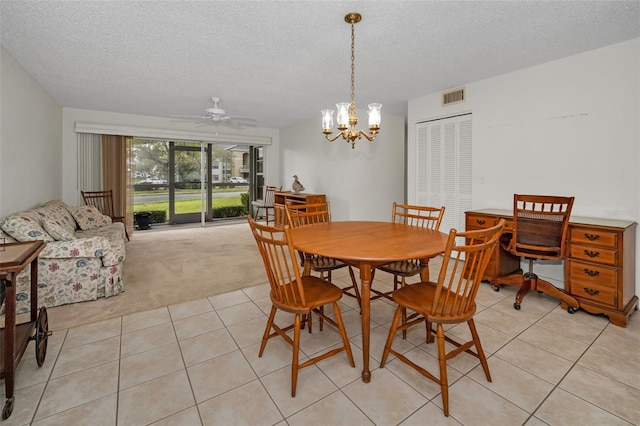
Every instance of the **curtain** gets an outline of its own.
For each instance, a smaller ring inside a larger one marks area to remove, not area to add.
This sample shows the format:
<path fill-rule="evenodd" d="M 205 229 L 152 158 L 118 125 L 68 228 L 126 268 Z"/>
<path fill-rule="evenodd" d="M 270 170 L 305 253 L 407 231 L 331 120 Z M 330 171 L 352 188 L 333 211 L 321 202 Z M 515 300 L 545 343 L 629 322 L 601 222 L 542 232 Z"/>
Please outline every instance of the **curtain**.
<path fill-rule="evenodd" d="M 133 217 L 132 210 L 133 206 L 131 177 L 128 168 L 130 164 L 130 152 L 129 147 L 131 138 L 126 136 L 112 135 L 102 135 L 102 159 L 103 181 L 103 189 L 106 190 L 112 189 L 114 197 L 114 215 L 125 217 L 125 225 L 129 233 L 133 233 Z"/>

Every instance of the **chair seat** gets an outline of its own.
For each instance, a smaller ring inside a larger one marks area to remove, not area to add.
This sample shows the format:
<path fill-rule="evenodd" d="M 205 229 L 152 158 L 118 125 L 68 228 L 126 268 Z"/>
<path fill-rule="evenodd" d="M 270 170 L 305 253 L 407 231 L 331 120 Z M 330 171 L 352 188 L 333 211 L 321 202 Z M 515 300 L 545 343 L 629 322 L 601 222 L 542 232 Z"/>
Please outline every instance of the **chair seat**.
<path fill-rule="evenodd" d="M 265 203 L 264 200 L 254 200 L 256 201 L 252 201 L 252 205 L 256 207 L 265 207 Z"/>
<path fill-rule="evenodd" d="M 432 301 L 434 300 L 437 284 L 430 282 L 421 282 L 415 284 L 407 285 L 397 290 L 393 294 L 393 299 L 397 304 L 426 316 L 429 322 L 442 323 L 459 323 L 473 317 L 476 311 L 476 306 L 475 302 L 471 303 L 466 310 L 457 312 L 455 315 L 451 314 L 444 316 L 436 314 L 439 312 L 451 312 L 455 302 L 459 303 L 454 294 L 445 288 L 442 289 L 442 293 L 439 298 L 439 304 L 434 313 L 432 310 Z"/>
<path fill-rule="evenodd" d="M 342 268 L 347 266 L 346 264 L 338 260 L 332 258 L 328 258 L 323 256 L 313 256 L 309 259 L 306 259 L 305 262 L 310 261 L 311 269 L 318 272 L 324 272 Z"/>
<path fill-rule="evenodd" d="M 304 289 L 306 305 L 296 304 L 289 304 L 276 300 L 271 296 L 272 302 L 278 308 L 291 313 L 302 314 L 308 313 L 314 308 L 338 301 L 342 296 L 342 290 L 335 285 L 321 278 L 313 276 L 305 276 L 301 278 Z"/>
<path fill-rule="evenodd" d="M 421 266 L 419 261 L 415 260 L 410 260 L 408 261 L 398 261 L 378 267 L 380 270 L 396 275 L 408 277 L 414 276 L 421 273 Z"/>

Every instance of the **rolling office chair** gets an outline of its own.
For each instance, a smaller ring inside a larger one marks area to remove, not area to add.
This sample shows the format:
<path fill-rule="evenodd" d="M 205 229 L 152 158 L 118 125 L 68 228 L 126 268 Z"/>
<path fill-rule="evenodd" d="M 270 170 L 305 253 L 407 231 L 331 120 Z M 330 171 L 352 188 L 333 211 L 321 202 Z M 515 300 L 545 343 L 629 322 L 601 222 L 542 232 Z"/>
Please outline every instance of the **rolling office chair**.
<path fill-rule="evenodd" d="M 509 241 L 501 241 L 502 248 L 507 251 L 517 256 L 523 257 L 529 261 L 529 271 L 525 273 L 521 270 L 505 276 L 494 277 L 490 283 L 497 292 L 501 285 L 516 285 L 520 286 L 513 305 L 516 310 L 520 309 L 523 298 L 531 290 L 546 293 L 565 302 L 569 306 L 568 312 L 573 313 L 580 307 L 577 300 L 562 290 L 545 280 L 540 279 L 532 270 L 535 259 L 560 260 L 564 258 L 568 226 L 574 197 L 531 195 L 524 195 L 514 194 L 513 221 L 513 229 L 510 239 L 506 233 L 503 237 L 507 237 Z"/>

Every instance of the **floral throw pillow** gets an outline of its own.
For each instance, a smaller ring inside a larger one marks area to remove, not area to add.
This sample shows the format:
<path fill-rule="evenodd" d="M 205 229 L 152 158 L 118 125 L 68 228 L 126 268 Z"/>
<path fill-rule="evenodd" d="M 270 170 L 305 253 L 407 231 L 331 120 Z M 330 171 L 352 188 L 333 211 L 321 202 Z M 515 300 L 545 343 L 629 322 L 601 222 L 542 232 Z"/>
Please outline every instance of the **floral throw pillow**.
<path fill-rule="evenodd" d="M 52 242 L 54 240 L 45 230 L 41 225 L 39 219 L 34 215 L 30 214 L 30 212 L 23 212 L 14 214 L 5 218 L 0 225 L 5 233 L 9 235 L 18 241 L 29 241 L 42 240 L 46 242 Z"/>
<path fill-rule="evenodd" d="M 86 205 L 82 206 L 70 207 L 70 212 L 82 230 L 86 230 L 98 228 L 107 225 L 111 223 L 111 219 L 109 216 L 103 215 L 95 206 Z"/>
<path fill-rule="evenodd" d="M 76 239 L 75 235 L 68 230 L 63 224 L 56 220 L 50 219 L 43 219 L 43 226 L 50 236 L 57 241 L 67 241 L 71 240 Z"/>

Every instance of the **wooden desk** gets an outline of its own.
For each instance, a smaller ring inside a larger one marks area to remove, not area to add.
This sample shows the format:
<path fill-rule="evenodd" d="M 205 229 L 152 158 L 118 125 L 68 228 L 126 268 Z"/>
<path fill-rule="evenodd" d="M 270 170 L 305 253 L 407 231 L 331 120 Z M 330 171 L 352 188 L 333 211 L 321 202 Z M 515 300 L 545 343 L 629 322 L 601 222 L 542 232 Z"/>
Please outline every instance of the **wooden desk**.
<path fill-rule="evenodd" d="M 365 383 L 370 381 L 369 359 L 370 343 L 370 291 L 372 272 L 374 268 L 390 262 L 414 259 L 424 259 L 425 267 L 421 275 L 423 280 L 428 280 L 428 259 L 444 252 L 448 236 L 438 231 L 388 222 L 368 222 L 355 221 L 351 222 L 332 222 L 312 225 L 291 229 L 295 248 L 304 252 L 338 259 L 360 269 L 361 291 L 361 310 L 363 353 L 363 365 L 362 378 Z M 309 274 L 307 262 L 304 273 Z"/>
<path fill-rule="evenodd" d="M 300 204 L 323 203 L 327 202 L 325 194 L 296 193 L 289 191 L 283 191 L 279 192 L 276 192 L 274 196 L 274 204 L 275 226 L 282 227 L 287 224 L 287 218 L 285 208 L 286 203 Z"/>
<path fill-rule="evenodd" d="M 590 313 L 607 315 L 613 324 L 625 327 L 629 317 L 638 307 L 638 298 L 635 294 L 636 232 L 637 223 L 632 221 L 574 216 L 570 218 L 564 266 L 564 290 L 578 300 L 581 308 Z M 506 220 L 506 233 L 512 228 L 513 211 L 509 210 L 493 209 L 466 211 L 466 230 L 477 229 L 493 226 L 502 218 Z M 485 272 L 484 279 L 489 280 L 496 276 L 505 275 L 520 268 L 520 259 L 499 248 L 495 253 Z"/>
<path fill-rule="evenodd" d="M 2 354 L 0 378 L 5 380 L 6 400 L 1 419 L 6 420 L 13 412 L 15 371 L 29 342 L 32 338 L 32 333 L 39 319 L 37 309 L 37 297 L 38 255 L 46 247 L 43 241 L 36 241 L 0 244 L 0 282 L 4 286 L 5 300 L 5 327 L 0 333 L 0 354 Z M 30 322 L 16 325 L 16 282 L 18 274 L 29 265 L 31 266 L 31 283 Z M 36 349 L 38 365 L 41 366 L 45 358 L 40 344 Z M 44 351 L 46 354 L 46 337 L 44 339 Z"/>

